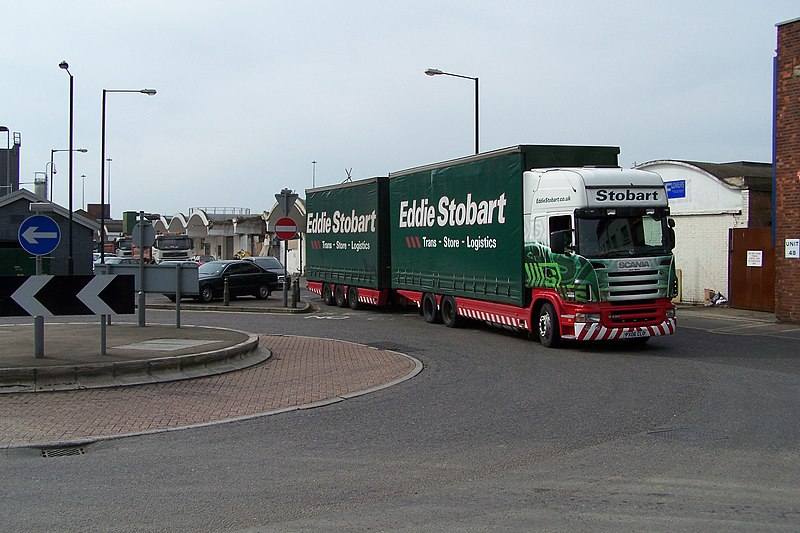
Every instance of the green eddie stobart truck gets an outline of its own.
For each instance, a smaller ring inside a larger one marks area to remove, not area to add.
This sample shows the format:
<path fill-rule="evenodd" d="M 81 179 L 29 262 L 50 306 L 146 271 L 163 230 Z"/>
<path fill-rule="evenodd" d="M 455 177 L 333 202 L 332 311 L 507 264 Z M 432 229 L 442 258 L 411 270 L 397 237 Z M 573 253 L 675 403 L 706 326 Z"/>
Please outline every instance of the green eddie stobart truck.
<path fill-rule="evenodd" d="M 651 337 L 675 333 L 675 307 L 670 300 L 678 293 L 673 254 L 674 235 L 663 181 L 656 173 L 618 168 L 618 147 L 523 145 L 393 173 L 388 176 L 307 190 L 307 286 L 327 303 L 356 308 L 364 304 L 383 307 L 394 301 L 418 306 L 426 321 L 454 327 L 468 318 L 501 327 L 529 332 L 550 348 L 565 338 L 580 341 L 622 339 L 645 342 Z"/>

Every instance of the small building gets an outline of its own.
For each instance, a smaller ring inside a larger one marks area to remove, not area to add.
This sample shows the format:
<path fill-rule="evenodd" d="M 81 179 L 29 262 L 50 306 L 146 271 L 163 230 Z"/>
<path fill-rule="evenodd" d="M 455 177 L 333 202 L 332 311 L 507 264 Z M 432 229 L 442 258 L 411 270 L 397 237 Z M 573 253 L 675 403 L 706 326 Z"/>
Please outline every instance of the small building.
<path fill-rule="evenodd" d="M 23 249 L 19 241 L 19 227 L 29 217 L 35 214 L 30 211 L 30 204 L 36 202 L 47 202 L 47 198 L 35 194 L 25 189 L 21 189 L 0 198 L 0 275 L 35 275 L 35 258 Z M 72 250 L 73 262 L 73 275 L 91 275 L 93 271 L 94 236 L 99 230 L 99 223 L 73 212 Z M 42 270 L 44 274 L 65 275 L 69 274 L 69 210 L 56 204 L 52 204 L 52 210 L 41 214 L 49 216 L 58 224 L 61 235 L 60 243 L 49 256 L 43 257 Z"/>
<path fill-rule="evenodd" d="M 709 290 L 720 293 L 733 303 L 744 289 L 743 284 L 731 283 L 729 273 L 734 265 L 731 261 L 733 229 L 761 228 L 767 242 L 758 244 L 772 249 L 770 234 L 772 219 L 772 181 L 773 167 L 770 163 L 748 162 L 714 163 L 673 160 L 656 160 L 639 165 L 635 168 L 658 173 L 665 181 L 672 217 L 675 221 L 676 245 L 674 252 L 681 282 L 680 300 L 685 303 L 702 304 L 708 302 Z M 769 260 L 769 250 L 753 247 L 751 251 L 762 250 L 762 261 Z M 774 307 L 774 297 L 771 302 L 754 304 L 751 308 Z M 744 270 L 746 275 L 763 273 Z M 774 288 L 774 270 L 770 280 Z"/>

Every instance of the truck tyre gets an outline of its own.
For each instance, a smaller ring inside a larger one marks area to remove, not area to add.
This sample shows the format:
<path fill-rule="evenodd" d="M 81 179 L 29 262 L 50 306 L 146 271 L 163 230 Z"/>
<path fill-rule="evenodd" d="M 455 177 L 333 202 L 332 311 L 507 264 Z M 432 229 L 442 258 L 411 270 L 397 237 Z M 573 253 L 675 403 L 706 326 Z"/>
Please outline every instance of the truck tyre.
<path fill-rule="evenodd" d="M 437 323 L 441 322 L 438 306 L 435 295 L 431 293 L 424 293 L 422 300 L 422 313 L 426 322 L 429 323 Z"/>
<path fill-rule="evenodd" d="M 322 299 L 325 304 L 330 306 L 335 304 L 330 284 L 324 283 L 321 290 L 322 294 Z"/>
<path fill-rule="evenodd" d="M 334 296 L 335 302 L 338 307 L 343 308 L 347 305 L 347 300 L 343 285 L 336 285 L 334 292 Z"/>
<path fill-rule="evenodd" d="M 204 303 L 208 303 L 212 301 L 213 297 L 213 290 L 211 286 L 207 285 L 200 288 L 199 296 L 198 299 Z"/>
<path fill-rule="evenodd" d="M 358 289 L 353 286 L 349 286 L 347 294 L 347 299 L 350 309 L 356 310 L 360 308 L 358 297 Z"/>
<path fill-rule="evenodd" d="M 262 300 L 266 299 L 270 296 L 271 292 L 269 285 L 262 285 L 258 287 L 258 288 L 255 294 L 256 299 Z"/>
<path fill-rule="evenodd" d="M 546 301 L 540 309 L 538 317 L 538 332 L 540 343 L 544 346 L 550 348 L 556 347 L 560 342 L 560 335 L 558 323 L 558 317 L 552 304 Z"/>
<path fill-rule="evenodd" d="M 448 295 L 441 298 L 441 308 L 440 312 L 443 323 L 448 327 L 453 328 L 458 327 L 459 320 L 458 319 L 457 307 L 455 299 L 453 296 Z"/>

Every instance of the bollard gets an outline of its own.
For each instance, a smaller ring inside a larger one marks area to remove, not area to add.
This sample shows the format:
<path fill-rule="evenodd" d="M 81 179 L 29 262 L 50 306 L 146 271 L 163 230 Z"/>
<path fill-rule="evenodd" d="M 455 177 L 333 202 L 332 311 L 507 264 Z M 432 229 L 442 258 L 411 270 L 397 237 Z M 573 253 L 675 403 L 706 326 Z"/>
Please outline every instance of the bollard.
<path fill-rule="evenodd" d="M 299 300 L 299 280 L 295 278 L 292 282 L 292 303 L 291 307 L 296 308 L 298 304 Z"/>
<path fill-rule="evenodd" d="M 229 286 L 229 279 L 227 276 L 224 278 L 223 299 L 223 305 L 225 306 L 229 306 L 230 301 Z"/>

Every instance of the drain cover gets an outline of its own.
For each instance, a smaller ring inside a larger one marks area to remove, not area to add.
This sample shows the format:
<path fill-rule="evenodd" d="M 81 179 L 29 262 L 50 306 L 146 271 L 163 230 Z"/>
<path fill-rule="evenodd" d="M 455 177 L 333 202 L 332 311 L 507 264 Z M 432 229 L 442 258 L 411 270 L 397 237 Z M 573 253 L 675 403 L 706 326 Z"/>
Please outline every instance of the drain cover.
<path fill-rule="evenodd" d="M 74 446 L 70 447 L 48 448 L 41 449 L 42 457 L 47 458 L 68 456 L 81 455 L 85 455 L 85 448 L 82 446 Z"/>

